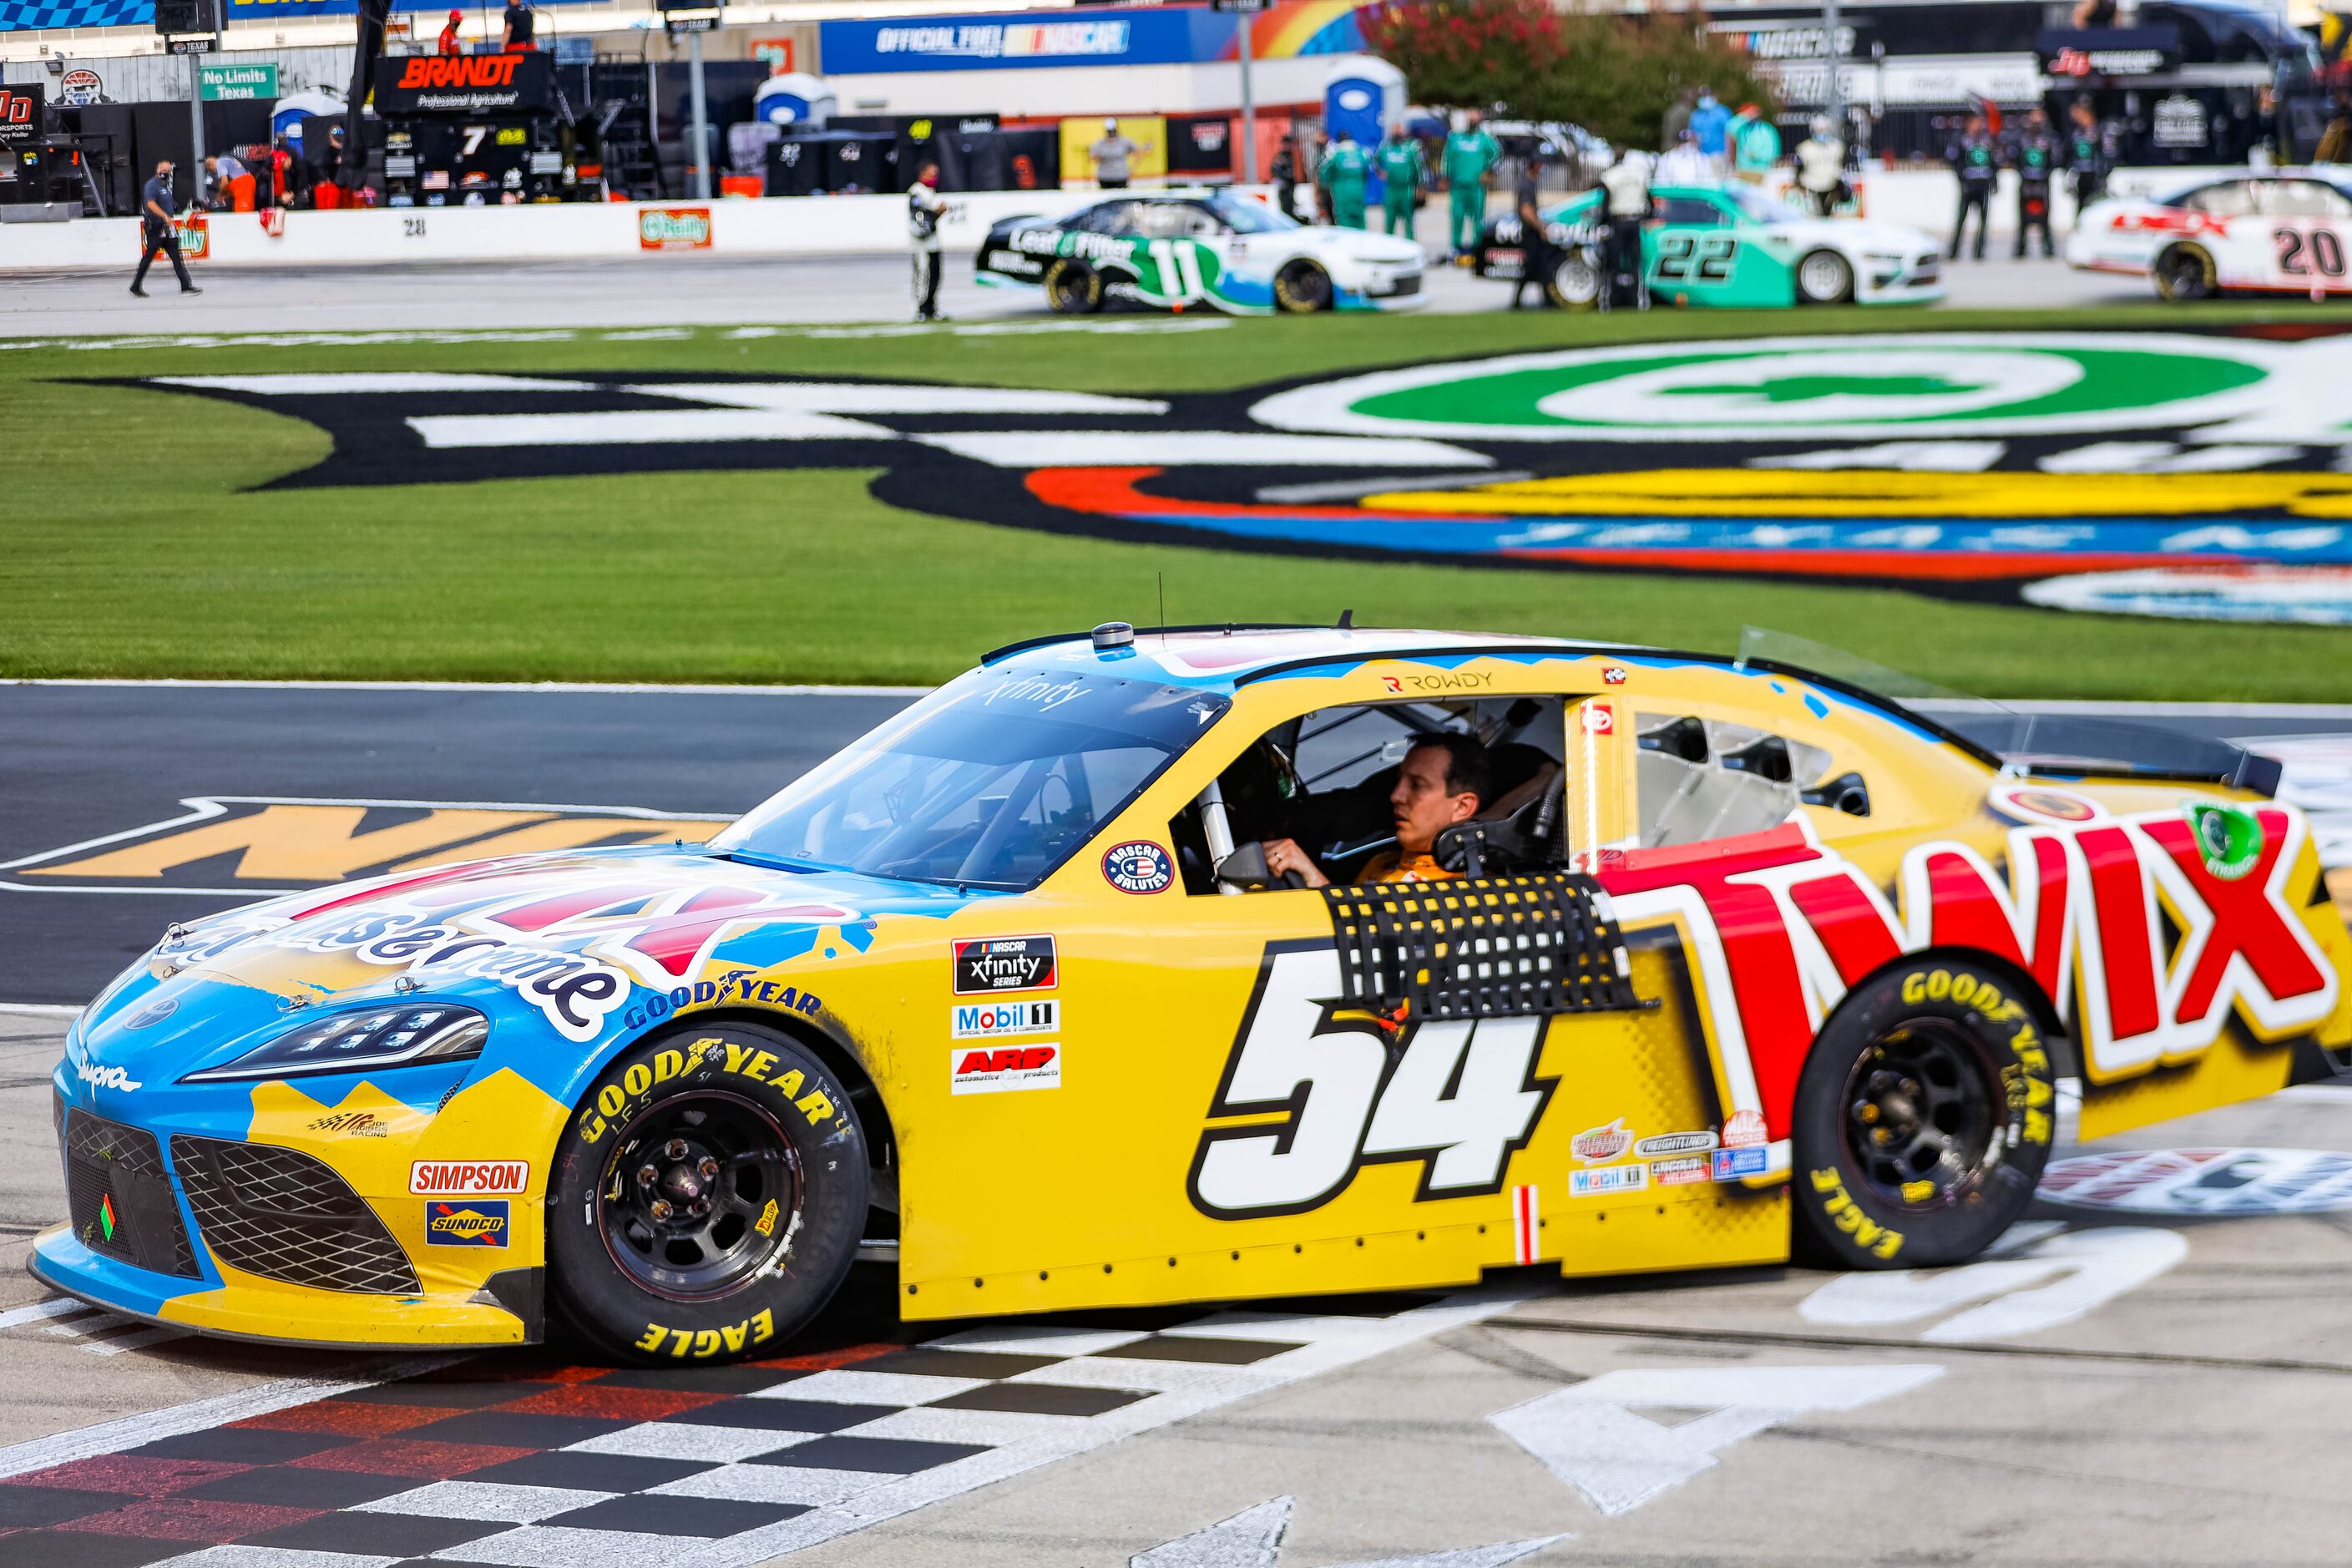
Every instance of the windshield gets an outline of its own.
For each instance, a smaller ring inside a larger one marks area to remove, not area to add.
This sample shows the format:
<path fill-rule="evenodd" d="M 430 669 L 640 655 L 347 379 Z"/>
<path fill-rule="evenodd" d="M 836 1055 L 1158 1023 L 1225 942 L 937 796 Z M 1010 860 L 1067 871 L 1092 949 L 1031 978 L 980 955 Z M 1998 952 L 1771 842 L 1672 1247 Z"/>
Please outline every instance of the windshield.
<path fill-rule="evenodd" d="M 1229 698 L 1087 671 L 980 670 L 942 688 L 799 780 L 709 841 L 717 852 L 898 879 L 1014 890 L 1032 888 L 1090 837 L 1229 707 Z"/>
<path fill-rule="evenodd" d="M 1205 202 L 1219 218 L 1238 233 L 1248 234 L 1278 232 L 1300 227 L 1295 221 L 1255 200 L 1234 195 L 1229 192 L 1219 191 L 1209 196 Z"/>
<path fill-rule="evenodd" d="M 1801 215 L 1784 202 L 1776 201 L 1743 185 L 1735 184 L 1723 187 L 1722 194 L 1730 198 L 1747 218 L 1759 224 L 1770 225 L 1790 222 Z"/>

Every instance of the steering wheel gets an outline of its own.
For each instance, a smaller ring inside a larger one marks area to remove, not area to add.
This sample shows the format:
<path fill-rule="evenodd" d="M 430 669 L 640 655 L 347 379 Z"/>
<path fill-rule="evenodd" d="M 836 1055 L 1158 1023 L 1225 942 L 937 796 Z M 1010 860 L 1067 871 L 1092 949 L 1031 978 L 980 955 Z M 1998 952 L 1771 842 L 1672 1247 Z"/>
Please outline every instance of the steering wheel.
<path fill-rule="evenodd" d="M 1249 889 L 1265 889 L 1277 884 L 1289 889 L 1302 889 L 1307 886 L 1303 874 L 1294 869 L 1283 872 L 1277 877 L 1266 864 L 1263 845 L 1254 841 L 1238 846 L 1215 866 L 1215 875 L 1218 881 Z"/>

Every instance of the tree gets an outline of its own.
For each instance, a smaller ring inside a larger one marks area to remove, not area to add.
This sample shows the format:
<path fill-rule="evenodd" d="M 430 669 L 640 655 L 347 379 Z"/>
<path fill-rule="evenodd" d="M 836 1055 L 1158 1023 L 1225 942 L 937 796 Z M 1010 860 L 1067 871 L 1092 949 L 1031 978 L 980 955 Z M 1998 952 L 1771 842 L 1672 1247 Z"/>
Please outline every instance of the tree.
<path fill-rule="evenodd" d="M 1521 119 L 1572 121 L 1622 146 L 1655 146 L 1664 113 L 1682 89 L 1709 87 L 1726 102 L 1755 101 L 1769 112 L 1777 100 L 1751 58 L 1723 36 L 1707 32 L 1700 11 L 1626 15 L 1581 10 L 1557 11 L 1545 0 L 1395 0 L 1361 15 L 1368 47 L 1405 72 L 1409 95 L 1421 103 L 1450 107 L 1499 108 Z"/>

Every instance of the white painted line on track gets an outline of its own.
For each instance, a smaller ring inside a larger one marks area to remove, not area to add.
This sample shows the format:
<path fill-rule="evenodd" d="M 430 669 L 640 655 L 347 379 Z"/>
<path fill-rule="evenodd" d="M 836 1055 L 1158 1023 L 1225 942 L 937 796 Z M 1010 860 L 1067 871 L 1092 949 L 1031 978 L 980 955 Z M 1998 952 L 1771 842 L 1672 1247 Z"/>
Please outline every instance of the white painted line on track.
<path fill-rule="evenodd" d="M 65 1317 L 97 1310 L 87 1303 L 69 1298 L 56 1298 L 45 1301 L 0 1312 L 0 1331 L 48 1319 Z"/>
<path fill-rule="evenodd" d="M 412 1356 L 380 1358 L 354 1365 L 350 1376 L 289 1378 L 0 1448 L 0 1479 L 220 1426 L 337 1394 L 368 1388 L 392 1378 L 423 1374 L 455 1363 L 460 1356 Z"/>
<path fill-rule="evenodd" d="M 0 1004 L 0 1015 L 71 1019 L 79 1016 L 84 1009 L 83 1005 L 78 1005 Z M 5 1320 L 0 1320 L 0 1327 L 5 1327 Z"/>

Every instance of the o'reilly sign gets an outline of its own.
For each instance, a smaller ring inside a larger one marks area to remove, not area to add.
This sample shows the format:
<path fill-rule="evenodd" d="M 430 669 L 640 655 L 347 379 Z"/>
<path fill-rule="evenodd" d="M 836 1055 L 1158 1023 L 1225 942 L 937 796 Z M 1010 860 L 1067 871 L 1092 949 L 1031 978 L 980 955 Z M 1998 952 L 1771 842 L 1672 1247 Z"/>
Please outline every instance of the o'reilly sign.
<path fill-rule="evenodd" d="M 200 66 L 200 89 L 202 100 L 208 101 L 273 100 L 278 98 L 278 67 L 274 61 L 256 64 Z"/>

